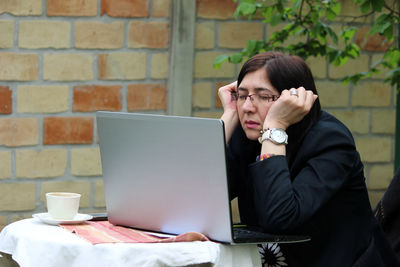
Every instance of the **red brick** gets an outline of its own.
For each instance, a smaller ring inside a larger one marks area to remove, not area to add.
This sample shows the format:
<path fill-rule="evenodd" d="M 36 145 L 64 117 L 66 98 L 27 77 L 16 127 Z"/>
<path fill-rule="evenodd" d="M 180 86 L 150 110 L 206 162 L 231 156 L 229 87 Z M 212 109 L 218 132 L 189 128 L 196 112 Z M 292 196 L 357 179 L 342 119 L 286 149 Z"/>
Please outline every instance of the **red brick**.
<path fill-rule="evenodd" d="M 3 114 L 11 114 L 12 112 L 12 90 L 10 90 L 8 86 L 0 86 L 0 113 Z"/>
<path fill-rule="evenodd" d="M 133 47 L 137 48 L 139 47 L 154 48 L 168 48 L 169 36 L 170 36 L 169 23 L 165 22 L 156 22 L 158 21 L 150 22 L 136 21 L 132 21 L 129 26 L 129 47 Z"/>
<path fill-rule="evenodd" d="M 166 110 L 166 84 L 132 84 L 128 86 L 127 105 L 128 111 L 147 110 Z"/>
<path fill-rule="evenodd" d="M 47 0 L 47 15 L 50 16 L 97 16 L 97 0 L 67 0 L 69 1 L 61 0 Z"/>
<path fill-rule="evenodd" d="M 198 0 L 196 1 L 197 9 L 197 13 L 198 17 L 206 18 L 211 19 L 224 19 L 233 18 L 233 15 L 237 6 L 237 3 L 233 2 L 233 0 Z"/>
<path fill-rule="evenodd" d="M 149 17 L 149 0 L 101 0 L 101 15 L 107 14 L 108 16 L 115 17 Z"/>
<path fill-rule="evenodd" d="M 82 86 L 74 86 L 73 105 L 73 112 L 90 112 L 99 110 L 120 111 L 122 108 L 122 97 L 121 90 L 122 86 L 116 85 L 103 86 L 97 85 L 86 85 Z"/>
<path fill-rule="evenodd" d="M 357 32 L 355 39 L 355 42 L 362 50 L 376 52 L 383 52 L 387 50 L 391 45 L 384 36 L 380 36 L 379 34 L 370 35 L 366 35 L 370 30 L 370 28 L 365 27 L 361 27 Z"/>
<path fill-rule="evenodd" d="M 62 144 L 87 144 L 92 143 L 93 139 L 93 117 L 48 117 L 44 118 L 43 125 L 43 144 L 47 145 Z"/>

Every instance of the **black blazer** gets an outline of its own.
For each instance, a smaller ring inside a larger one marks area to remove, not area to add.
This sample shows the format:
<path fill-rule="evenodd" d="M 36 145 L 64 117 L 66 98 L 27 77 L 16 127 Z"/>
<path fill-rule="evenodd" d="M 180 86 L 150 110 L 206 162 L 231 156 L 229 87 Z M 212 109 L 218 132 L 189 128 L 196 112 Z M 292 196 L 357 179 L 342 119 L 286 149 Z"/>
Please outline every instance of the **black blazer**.
<path fill-rule="evenodd" d="M 227 147 L 228 174 L 232 193 L 231 198 L 238 197 L 240 216 L 242 223 L 258 226 L 271 233 L 284 233 L 305 234 L 311 236 L 312 241 L 298 244 L 281 244 L 281 250 L 289 266 L 400 266 L 398 261 L 373 215 L 369 201 L 362 164 L 350 131 L 338 120 L 326 112 L 322 112 L 320 118 L 305 135 L 296 155 L 292 155 L 290 167 L 285 156 L 275 156 L 259 162 L 254 161 L 260 151 L 260 143 L 248 140 L 239 125 Z M 297 136 L 289 136 L 289 142 Z"/>
<path fill-rule="evenodd" d="M 388 239 L 388 240 L 398 257 L 400 256 L 400 168 L 398 168 L 392 180 L 383 197 L 379 202 L 374 210 L 374 214 L 380 224 Z"/>

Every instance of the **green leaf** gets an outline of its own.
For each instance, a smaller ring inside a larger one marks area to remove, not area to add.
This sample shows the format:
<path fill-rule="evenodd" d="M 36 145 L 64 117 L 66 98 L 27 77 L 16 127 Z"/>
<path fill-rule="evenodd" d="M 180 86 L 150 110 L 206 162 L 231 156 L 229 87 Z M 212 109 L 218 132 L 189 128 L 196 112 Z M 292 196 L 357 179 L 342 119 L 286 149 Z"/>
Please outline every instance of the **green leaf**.
<path fill-rule="evenodd" d="M 347 46 L 346 47 L 346 54 L 352 58 L 357 58 L 360 54 L 360 49 L 357 44 L 352 43 Z"/>
<path fill-rule="evenodd" d="M 240 53 L 236 53 L 232 54 L 229 58 L 229 61 L 232 63 L 237 64 L 241 62 L 243 57 L 244 56 Z"/>
<path fill-rule="evenodd" d="M 338 37 L 336 33 L 335 33 L 328 25 L 325 29 L 331 38 L 334 43 L 337 44 L 338 44 Z"/>
<path fill-rule="evenodd" d="M 315 38 L 325 39 L 326 33 L 324 25 L 320 22 L 319 22 L 314 25 L 314 26 L 311 30 L 310 35 Z"/>
<path fill-rule="evenodd" d="M 379 12 L 381 12 L 384 5 L 385 5 L 385 1 L 383 0 L 372 0 L 371 2 L 373 10 Z"/>
<path fill-rule="evenodd" d="M 332 9 L 328 8 L 326 11 L 326 18 L 332 21 L 333 20 L 334 20 L 337 15 Z"/>
<path fill-rule="evenodd" d="M 370 10 L 370 3 L 369 1 L 365 1 L 365 2 L 361 4 L 360 9 L 361 13 L 363 13 L 364 14 L 369 12 Z"/>
<path fill-rule="evenodd" d="M 363 4 L 365 2 L 369 2 L 369 0 L 354 0 L 354 3 L 357 4 Z"/>
<path fill-rule="evenodd" d="M 374 24 L 369 33 L 370 35 L 377 34 L 375 33 L 383 34 L 386 29 L 392 25 L 392 23 L 391 16 L 388 14 L 382 14 L 375 20 Z"/>
<path fill-rule="evenodd" d="M 271 18 L 270 22 L 271 26 L 275 26 L 276 25 L 281 21 L 282 17 L 280 13 L 275 13 L 277 14 L 274 14 Z"/>
<path fill-rule="evenodd" d="M 340 56 L 340 51 L 339 51 L 335 49 L 331 51 L 327 54 L 329 62 L 334 62 L 336 58 Z"/>
<path fill-rule="evenodd" d="M 371 35 L 378 33 L 379 34 L 383 36 L 389 27 L 389 32 L 392 25 L 392 23 L 390 21 L 386 22 L 387 23 L 377 25 L 377 24 L 374 25 L 369 33 Z"/>
<path fill-rule="evenodd" d="M 339 15 L 341 11 L 341 6 L 339 2 L 337 2 L 333 4 L 331 8 L 337 16 L 338 15 Z"/>
<path fill-rule="evenodd" d="M 340 57 L 335 60 L 338 61 L 333 63 L 335 64 L 336 62 L 336 66 L 342 66 L 348 61 L 348 57 Z"/>
<path fill-rule="evenodd" d="M 371 68 L 370 71 L 371 76 L 370 74 L 371 77 L 372 75 L 373 74 L 379 74 L 381 71 L 379 69 L 375 68 Z"/>
<path fill-rule="evenodd" d="M 357 84 L 361 79 L 362 78 L 365 76 L 360 73 L 359 74 L 349 75 L 343 78 L 342 80 L 345 84 L 349 84 L 347 83 L 351 82 L 354 84 Z"/>
<path fill-rule="evenodd" d="M 326 9 L 325 14 L 327 18 L 328 19 L 332 21 L 333 20 L 337 17 L 336 16 L 340 14 L 341 6 L 339 2 L 333 1 L 327 1 L 328 3 L 328 7 Z"/>
<path fill-rule="evenodd" d="M 277 8 L 278 13 L 284 13 L 284 8 L 285 10 L 284 6 L 285 4 L 284 2 L 286 1 L 278 0 L 276 4 L 275 3 L 276 10 Z"/>
<path fill-rule="evenodd" d="M 239 5 L 238 8 L 240 10 L 240 14 L 245 15 L 251 15 L 255 14 L 255 13 L 257 9 L 255 4 L 251 3 L 244 2 Z"/>
<path fill-rule="evenodd" d="M 213 67 L 217 69 L 219 69 L 221 67 L 222 63 L 228 60 L 229 58 L 229 56 L 227 55 L 220 55 L 216 57 L 213 63 Z"/>
<path fill-rule="evenodd" d="M 248 40 L 246 45 L 246 49 L 249 54 L 253 54 L 256 50 L 257 46 L 257 41 L 253 40 Z"/>
<path fill-rule="evenodd" d="M 394 85 L 397 89 L 397 94 L 399 91 L 400 77 L 400 73 L 398 72 L 397 72 L 393 74 L 394 75 L 384 80 L 384 82 L 391 82 L 389 83 L 393 86 Z"/>
<path fill-rule="evenodd" d="M 390 41 L 392 41 L 394 37 L 393 32 L 394 32 L 393 25 L 394 24 L 390 24 L 389 27 L 386 28 L 383 34 L 384 34 L 385 37 Z"/>
<path fill-rule="evenodd" d="M 383 24 L 387 22 L 387 20 L 390 20 L 390 15 L 388 14 L 382 14 L 376 19 L 375 24 Z"/>
<path fill-rule="evenodd" d="M 356 32 L 356 29 L 353 27 L 349 28 L 345 28 L 340 34 L 341 36 L 344 40 L 346 42 L 353 39 L 354 36 Z"/>
<path fill-rule="evenodd" d="M 264 22 L 270 22 L 272 17 L 274 13 L 274 7 L 270 6 L 262 8 L 262 15 L 265 19 Z"/>
<path fill-rule="evenodd" d="M 256 2 L 256 0 L 241 0 L 240 3 L 242 3 L 255 4 Z"/>
<path fill-rule="evenodd" d="M 386 52 L 384 56 L 384 59 L 387 60 L 385 65 L 389 67 L 392 67 L 397 66 L 400 62 L 400 51 L 398 50 L 390 50 Z"/>
<path fill-rule="evenodd" d="M 348 85 L 350 82 L 350 78 L 347 76 L 341 79 L 341 81 L 345 84 L 343 85 Z"/>
<path fill-rule="evenodd" d="M 318 23 L 319 21 L 320 16 L 319 12 L 313 11 L 309 13 L 308 15 L 309 19 L 313 22 L 311 23 Z"/>
<path fill-rule="evenodd" d="M 302 2 L 302 0 L 292 0 L 293 4 L 294 2 L 293 9 L 293 10 L 297 10 Z"/>
<path fill-rule="evenodd" d="M 237 19 L 238 19 L 240 15 L 240 11 L 238 7 L 237 7 L 234 13 L 234 18 Z"/>

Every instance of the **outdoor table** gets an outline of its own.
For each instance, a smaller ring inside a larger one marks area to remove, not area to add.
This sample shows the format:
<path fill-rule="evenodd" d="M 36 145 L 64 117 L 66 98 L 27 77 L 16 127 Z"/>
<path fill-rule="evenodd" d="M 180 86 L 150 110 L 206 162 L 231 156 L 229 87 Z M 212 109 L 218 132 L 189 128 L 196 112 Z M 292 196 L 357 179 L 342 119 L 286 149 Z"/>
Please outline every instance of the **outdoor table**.
<path fill-rule="evenodd" d="M 94 245 L 74 234 L 56 225 L 45 224 L 37 219 L 33 218 L 15 222 L 6 226 L 0 233 L 0 252 L 11 255 L 13 260 L 23 267 L 71 267 L 94 266 L 98 267 L 153 266 L 183 266 L 201 264 L 208 266 L 219 266 L 223 267 L 236 266 L 262 266 L 257 246 L 253 244 L 241 245 L 230 245 L 207 241 L 160 243 L 106 243 Z"/>

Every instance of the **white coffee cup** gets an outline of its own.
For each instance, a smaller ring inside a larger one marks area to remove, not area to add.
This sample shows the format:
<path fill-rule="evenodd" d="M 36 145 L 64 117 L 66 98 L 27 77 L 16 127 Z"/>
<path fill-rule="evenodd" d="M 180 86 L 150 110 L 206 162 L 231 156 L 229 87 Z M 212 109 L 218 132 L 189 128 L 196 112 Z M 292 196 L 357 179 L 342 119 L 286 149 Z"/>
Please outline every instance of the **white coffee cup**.
<path fill-rule="evenodd" d="M 75 217 L 78 212 L 80 199 L 81 195 L 77 193 L 59 192 L 50 192 L 46 193 L 46 197 L 47 205 L 48 212 L 53 219 L 60 220 L 71 220 Z"/>

